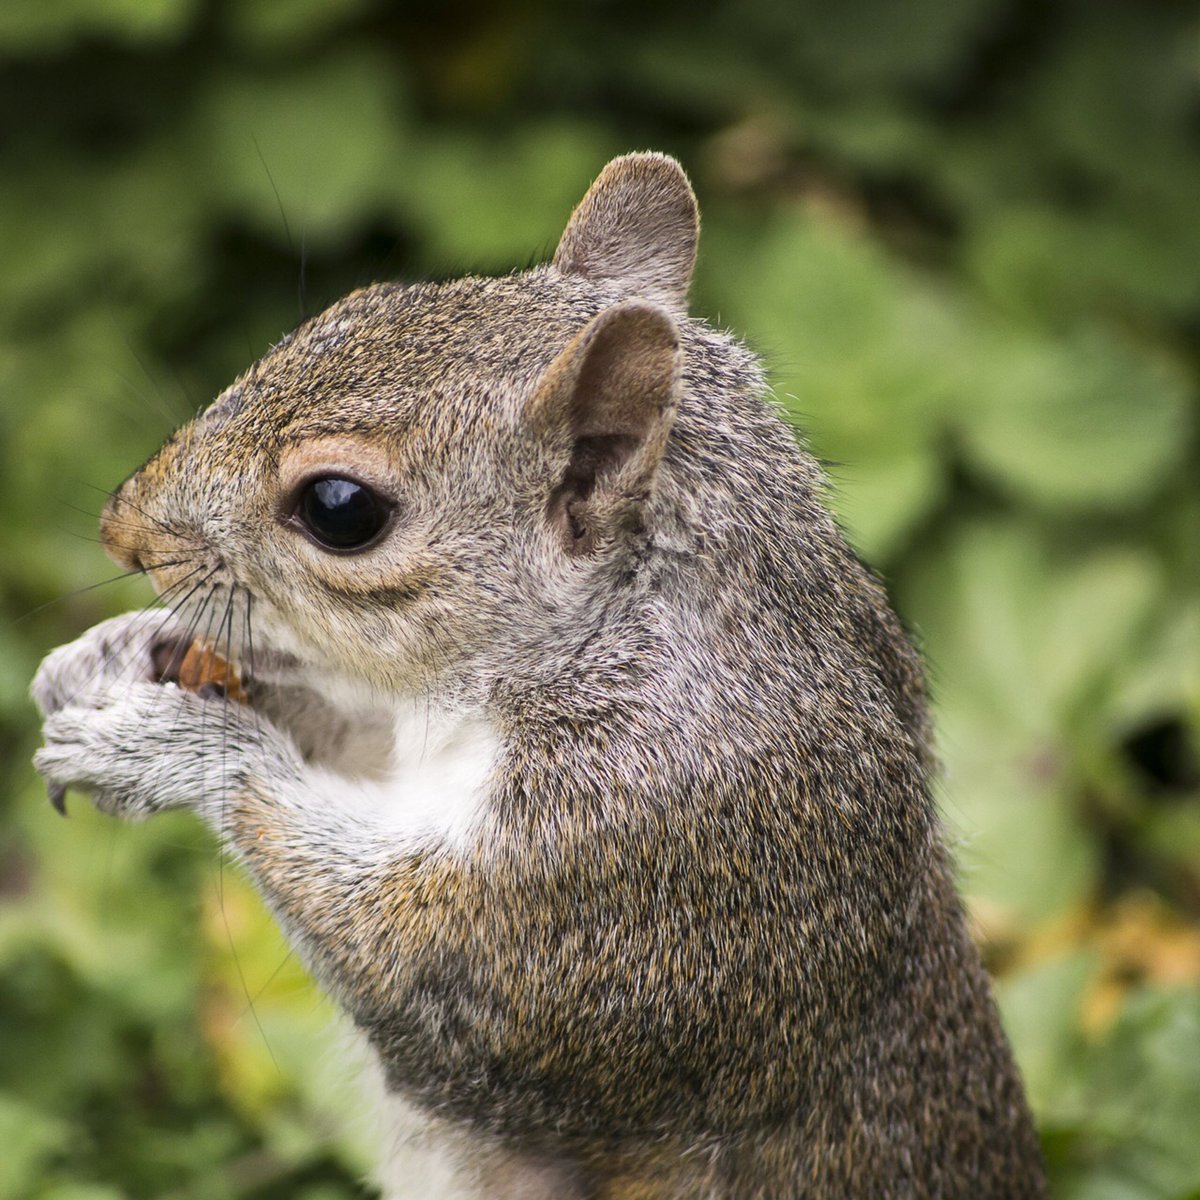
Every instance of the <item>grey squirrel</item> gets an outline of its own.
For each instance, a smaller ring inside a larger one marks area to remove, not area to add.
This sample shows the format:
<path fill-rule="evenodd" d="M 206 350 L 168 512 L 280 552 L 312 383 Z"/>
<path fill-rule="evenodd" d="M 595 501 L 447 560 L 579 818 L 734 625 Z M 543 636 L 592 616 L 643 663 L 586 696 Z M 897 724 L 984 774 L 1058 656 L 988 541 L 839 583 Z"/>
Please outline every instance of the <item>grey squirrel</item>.
<path fill-rule="evenodd" d="M 761 366 L 744 345 L 685 313 L 700 224 L 692 188 L 673 159 L 636 153 L 610 162 L 573 214 L 552 263 L 503 277 L 362 288 L 287 336 L 114 493 L 102 517 L 102 541 L 119 564 L 148 573 L 167 608 L 117 617 L 48 656 L 32 688 L 46 721 L 36 765 L 57 795 L 72 787 L 124 819 L 187 805 L 211 824 L 254 881 L 300 955 L 367 1037 L 398 1121 L 384 1170 L 386 1195 L 635 1198 L 1039 1197 L 1044 1169 L 1017 1073 L 959 904 L 930 793 L 932 758 L 922 667 L 876 581 L 852 554 L 824 505 L 825 478 L 769 399 Z M 186 686 L 161 664 L 197 645 L 240 675 Z"/>

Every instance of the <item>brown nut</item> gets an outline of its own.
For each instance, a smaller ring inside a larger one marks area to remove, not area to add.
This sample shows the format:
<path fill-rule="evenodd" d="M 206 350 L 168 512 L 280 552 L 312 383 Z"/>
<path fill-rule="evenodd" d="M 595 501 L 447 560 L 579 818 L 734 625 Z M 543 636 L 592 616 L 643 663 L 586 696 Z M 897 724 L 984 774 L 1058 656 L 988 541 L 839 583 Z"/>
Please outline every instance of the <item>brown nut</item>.
<path fill-rule="evenodd" d="M 197 641 L 185 646 L 178 643 L 165 643 L 154 651 L 157 677 L 160 683 L 174 683 L 186 690 L 200 695 L 222 697 L 244 704 L 249 704 L 249 698 L 236 666 L 221 656 L 213 649 Z"/>
<path fill-rule="evenodd" d="M 235 665 L 223 658 L 210 648 L 196 642 L 189 647 L 180 665 L 178 685 L 186 690 L 199 693 L 214 689 L 219 694 L 238 703 L 247 704 L 248 698 Z"/>

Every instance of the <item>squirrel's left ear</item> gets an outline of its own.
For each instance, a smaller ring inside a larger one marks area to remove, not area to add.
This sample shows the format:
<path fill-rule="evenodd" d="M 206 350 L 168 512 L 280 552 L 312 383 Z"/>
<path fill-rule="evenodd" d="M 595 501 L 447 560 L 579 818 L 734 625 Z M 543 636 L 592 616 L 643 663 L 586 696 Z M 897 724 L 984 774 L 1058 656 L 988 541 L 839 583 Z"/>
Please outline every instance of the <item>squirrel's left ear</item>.
<path fill-rule="evenodd" d="M 670 157 L 655 153 L 636 153 L 614 159 L 604 169 L 573 213 L 554 256 L 554 265 L 565 274 L 619 283 L 627 295 L 649 298 L 682 315 L 686 312 L 686 298 L 695 262 L 699 230 L 699 213 L 694 193 L 680 165 Z"/>
<path fill-rule="evenodd" d="M 658 305 L 632 299 L 614 305 L 598 314 L 561 352 L 546 371 L 525 410 L 525 424 L 549 450 L 554 473 L 547 515 L 569 555 L 588 554 L 638 522 L 674 422 L 681 385 L 682 356 L 679 333 L 672 316 Z"/>

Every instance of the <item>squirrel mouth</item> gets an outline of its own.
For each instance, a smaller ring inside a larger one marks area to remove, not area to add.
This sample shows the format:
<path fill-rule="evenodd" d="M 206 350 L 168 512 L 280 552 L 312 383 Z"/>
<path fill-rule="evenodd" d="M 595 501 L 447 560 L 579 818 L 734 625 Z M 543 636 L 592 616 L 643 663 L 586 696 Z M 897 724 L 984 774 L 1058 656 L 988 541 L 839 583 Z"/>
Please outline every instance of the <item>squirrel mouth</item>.
<path fill-rule="evenodd" d="M 151 651 L 155 682 L 174 685 L 205 698 L 230 700 L 242 704 L 250 704 L 249 683 L 237 665 L 223 657 L 209 646 L 200 641 L 187 642 L 177 638 L 165 638 L 156 643 Z"/>

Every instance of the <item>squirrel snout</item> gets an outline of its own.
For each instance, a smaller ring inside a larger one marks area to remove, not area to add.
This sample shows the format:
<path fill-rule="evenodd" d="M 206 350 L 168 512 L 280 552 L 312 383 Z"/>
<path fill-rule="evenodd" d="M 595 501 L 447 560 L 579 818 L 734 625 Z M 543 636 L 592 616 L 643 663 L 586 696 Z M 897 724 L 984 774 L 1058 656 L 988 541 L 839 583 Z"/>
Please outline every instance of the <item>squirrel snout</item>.
<path fill-rule="evenodd" d="M 183 509 L 177 489 L 169 482 L 164 486 L 159 466 L 161 455 L 128 479 L 108 498 L 100 517 L 100 542 L 107 555 L 124 570 L 148 574 L 156 590 L 162 594 L 199 565 L 218 566 L 221 560 L 208 543 L 203 532 Z"/>
<path fill-rule="evenodd" d="M 103 509 L 100 519 L 100 535 L 102 547 L 111 559 L 120 566 L 131 571 L 145 571 L 143 556 L 149 548 L 147 540 L 152 522 L 149 518 L 141 515 L 135 498 L 137 489 L 136 476 L 132 476 L 111 494 Z"/>
<path fill-rule="evenodd" d="M 113 562 L 131 571 L 145 571 L 142 559 L 142 522 L 127 520 L 132 508 L 131 491 L 135 489 L 134 478 L 129 478 L 108 499 L 100 516 L 100 544 L 104 547 L 104 551 Z"/>

